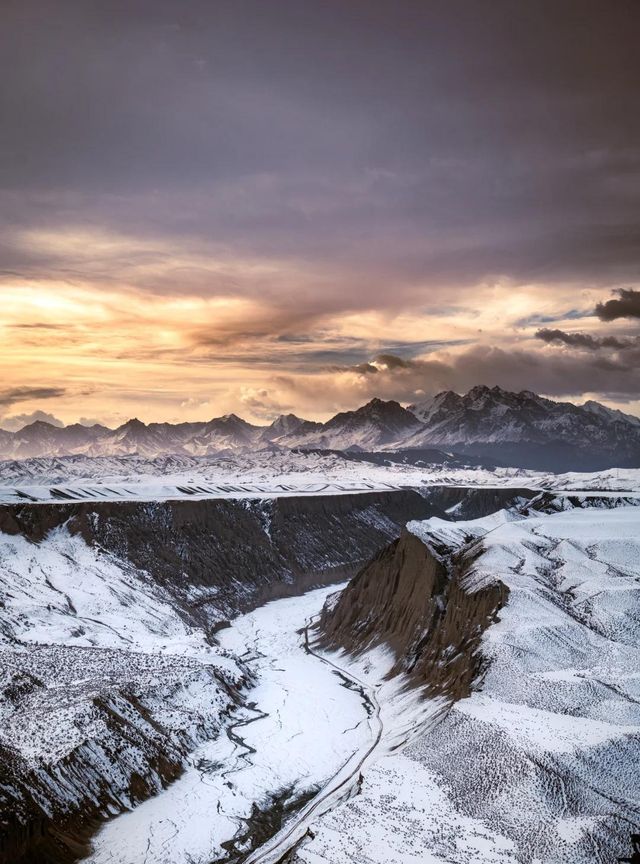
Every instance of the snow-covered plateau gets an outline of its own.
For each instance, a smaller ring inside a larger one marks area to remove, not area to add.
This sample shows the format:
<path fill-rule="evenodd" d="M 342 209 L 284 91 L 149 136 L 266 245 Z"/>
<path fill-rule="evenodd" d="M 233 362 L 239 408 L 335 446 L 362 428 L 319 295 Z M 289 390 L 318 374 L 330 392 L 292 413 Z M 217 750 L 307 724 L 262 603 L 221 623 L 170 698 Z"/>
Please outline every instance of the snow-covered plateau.
<path fill-rule="evenodd" d="M 522 487 L 563 491 L 607 491 L 640 492 L 640 469 L 610 469 L 593 473 L 572 472 L 557 474 L 514 468 L 459 467 L 445 464 L 413 464 L 390 462 L 379 464 L 365 460 L 349 459 L 339 454 L 286 451 L 261 451 L 253 454 L 196 457 L 171 455 L 149 458 L 133 455 L 100 457 L 78 456 L 38 458 L 0 462 L 0 503 L 100 500 L 149 500 L 224 498 L 257 498 L 265 496 L 335 494 L 358 491 L 427 487 L 437 485 L 498 487 Z"/>

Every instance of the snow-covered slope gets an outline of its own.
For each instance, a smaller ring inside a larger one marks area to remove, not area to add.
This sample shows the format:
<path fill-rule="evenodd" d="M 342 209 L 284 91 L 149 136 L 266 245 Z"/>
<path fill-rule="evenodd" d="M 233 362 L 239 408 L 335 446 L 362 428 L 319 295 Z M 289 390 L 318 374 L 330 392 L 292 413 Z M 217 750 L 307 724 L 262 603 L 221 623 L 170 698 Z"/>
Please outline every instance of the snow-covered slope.
<path fill-rule="evenodd" d="M 406 436 L 421 428 L 418 420 L 397 403 L 375 399 L 355 411 L 340 413 L 324 424 L 307 421 L 290 414 L 281 416 L 268 426 L 254 426 L 233 413 L 202 423 L 152 423 L 147 425 L 134 418 L 113 431 L 101 426 L 86 427 L 78 425 L 62 428 L 38 421 L 13 434 L 7 433 L 0 435 L 0 457 L 17 459 L 82 454 L 93 456 L 115 456 L 134 454 L 150 458 L 162 455 L 202 456 L 240 451 L 252 452 L 261 448 L 292 447 L 318 448 L 339 450 L 357 447 L 374 450 L 396 442 L 399 447 Z"/>
<path fill-rule="evenodd" d="M 241 664 L 214 646 L 207 632 L 187 623 L 169 592 L 130 562 L 104 551 L 61 526 L 36 544 L 19 535 L 0 534 L 0 770 L 0 834 L 5 861 L 13 861 L 37 842 L 36 860 L 67 860 L 70 848 L 77 856 L 94 821 L 124 810 L 157 791 L 179 774 L 187 754 L 202 741 L 216 736 L 228 711 L 238 703 L 238 691 L 252 676 Z"/>
<path fill-rule="evenodd" d="M 322 428 L 322 424 L 302 419 L 291 413 L 286 415 L 281 415 L 267 427 L 260 432 L 260 441 L 279 443 L 285 445 L 287 440 L 308 435 L 312 435 Z"/>
<path fill-rule="evenodd" d="M 598 465 L 637 465 L 640 461 L 640 421 L 636 418 L 607 408 L 593 401 L 582 406 L 543 398 L 529 391 L 509 392 L 497 387 L 476 386 L 463 396 L 448 390 L 410 408 L 425 426 L 403 442 L 403 447 L 447 446 L 505 460 L 520 460 L 510 464 L 553 466 L 572 465 L 582 458 L 586 468 Z"/>
<path fill-rule="evenodd" d="M 49 457 L 78 454 L 93 456 L 116 456 L 135 454 L 149 458 L 167 454 L 193 456 L 247 449 L 269 442 L 270 438 L 266 433 L 273 427 L 253 426 L 235 415 L 231 414 L 205 422 L 172 424 L 168 423 L 152 423 L 147 425 L 135 418 L 113 430 L 98 425 L 85 427 L 78 424 L 61 428 L 42 421 L 38 421 L 9 436 L 0 438 L 0 454 L 4 459 L 12 458 Z"/>
<path fill-rule="evenodd" d="M 40 543 L 34 543 L 21 535 L 0 534 L 0 599 L 2 603 L 1 642 L 5 644 L 57 644 L 89 648 L 93 647 L 197 655 L 211 653 L 205 632 L 188 626 L 176 612 L 175 600 L 162 586 L 128 562 L 86 543 L 78 534 L 72 536 L 66 526 L 53 529 Z"/>
<path fill-rule="evenodd" d="M 453 703 L 440 722 L 434 722 L 401 753 L 395 751 L 366 772 L 360 794 L 314 827 L 314 836 L 300 847 L 297 860 L 309 864 L 353 864 L 364 859 L 372 864 L 431 862 L 536 862 L 572 864 L 613 860 L 630 852 L 630 833 L 640 830 L 640 610 L 640 508 L 569 509 L 521 518 L 506 514 L 454 525 L 435 519 L 409 525 L 411 532 L 433 551 L 472 600 L 500 582 L 508 592 L 497 622 L 485 629 L 480 645 L 484 675 L 475 683 L 470 696 Z M 442 662 L 454 669 L 458 656 L 442 651 Z M 367 651 L 356 661 L 360 669 L 369 663 Z"/>
<path fill-rule="evenodd" d="M 628 423 L 636 427 L 640 427 L 640 418 L 634 415 L 628 414 L 616 409 L 612 409 L 597 402 L 592 400 L 587 400 L 581 407 L 585 410 L 605 420 L 609 423 L 620 422 Z"/>
<path fill-rule="evenodd" d="M 188 855 L 200 862 L 247 849 L 285 810 L 337 775 L 375 732 L 357 691 L 326 669 L 317 693 L 314 667 L 298 631 L 317 607 L 311 596 L 262 608 L 216 638 L 197 616 L 215 622 L 267 569 L 276 550 L 281 571 L 357 562 L 368 538 L 397 536 L 397 523 L 377 505 L 360 507 L 338 495 L 331 509 L 326 499 L 209 502 L 25 505 L 4 507 L 12 534 L 0 535 L 0 772 L 0 829 L 17 855 L 40 829 L 56 844 L 74 836 L 79 855 L 95 818 L 129 809 L 187 771 L 169 791 L 109 825 L 95 846 L 94 861 L 151 861 L 172 862 Z M 359 794 L 324 818 L 313 817 L 311 831 L 296 853 L 305 864 L 453 862 L 582 862 L 613 859 L 626 851 L 627 834 L 640 815 L 634 772 L 639 771 L 640 507 L 619 507 L 625 496 L 541 495 L 520 508 L 471 522 L 431 520 L 410 523 L 411 542 L 438 559 L 429 608 L 412 593 L 412 626 L 434 616 L 447 624 L 437 632 L 367 650 L 349 667 L 375 697 L 381 723 L 380 762 L 364 766 Z M 369 622 L 403 635 L 393 596 Z M 257 752 L 248 760 L 228 722 L 253 722 L 240 735 Z M 251 682 L 257 706 L 240 708 L 239 690 Z M 116 457 L 107 470 L 131 470 L 131 457 Z M 415 686 L 417 671 L 428 677 L 427 701 Z M 398 556 L 398 563 L 419 569 L 421 558 Z M 474 675 L 458 674 L 471 657 Z M 240 576 L 228 577 L 235 555 Z M 411 491 L 393 496 L 424 500 Z M 274 462 L 257 463 L 267 475 Z M 49 462 L 31 470 L 53 471 Z M 319 728 L 323 747 L 313 746 Z"/>
<path fill-rule="evenodd" d="M 406 438 L 421 428 L 416 417 L 396 402 L 373 399 L 368 403 L 354 411 L 343 412 L 336 415 L 315 432 L 288 436 L 281 441 L 291 447 L 298 447 L 343 450 L 353 449 L 376 450 L 384 446 L 400 447 Z"/>
<path fill-rule="evenodd" d="M 338 453 L 278 450 L 198 457 L 174 455 L 146 458 L 135 455 L 101 457 L 73 456 L 0 461 L 0 503 L 97 500 L 147 500 L 225 498 L 258 498 L 266 496 L 336 494 L 360 491 L 411 488 L 422 489 L 433 486 L 503 487 L 576 491 L 603 491 L 640 492 L 640 469 L 613 469 L 601 472 L 553 474 L 514 468 L 487 469 L 444 464 L 374 463 L 360 456 L 346 459 Z"/>
<path fill-rule="evenodd" d="M 622 435 L 624 431 L 635 433 L 640 423 L 640 419 L 608 408 L 594 401 L 587 402 L 582 406 L 543 398 L 530 391 L 510 392 L 497 387 L 476 386 L 463 396 L 448 390 L 409 408 L 427 427 L 416 434 L 413 441 L 443 444 L 468 443 L 497 443 L 507 441 L 543 441 L 559 439 L 581 445 L 606 443 L 611 435 Z"/>

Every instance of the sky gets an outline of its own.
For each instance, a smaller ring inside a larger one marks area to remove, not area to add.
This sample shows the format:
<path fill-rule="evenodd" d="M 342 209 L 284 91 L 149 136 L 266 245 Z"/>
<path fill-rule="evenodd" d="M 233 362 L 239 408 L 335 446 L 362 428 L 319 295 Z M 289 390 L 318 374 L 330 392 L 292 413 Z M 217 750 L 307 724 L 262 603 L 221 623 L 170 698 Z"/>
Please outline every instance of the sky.
<path fill-rule="evenodd" d="M 202 420 L 232 412 L 265 424 L 283 412 L 321 420 L 377 396 L 411 404 L 447 388 L 462 392 L 479 383 L 581 402 L 590 398 L 640 414 L 640 51 L 640 11 L 636 0 L 491 0 L 419 0 L 129 0 L 125 2 L 4 0 L 0 20 L 0 427 L 13 430 L 38 417 L 55 423 Z"/>

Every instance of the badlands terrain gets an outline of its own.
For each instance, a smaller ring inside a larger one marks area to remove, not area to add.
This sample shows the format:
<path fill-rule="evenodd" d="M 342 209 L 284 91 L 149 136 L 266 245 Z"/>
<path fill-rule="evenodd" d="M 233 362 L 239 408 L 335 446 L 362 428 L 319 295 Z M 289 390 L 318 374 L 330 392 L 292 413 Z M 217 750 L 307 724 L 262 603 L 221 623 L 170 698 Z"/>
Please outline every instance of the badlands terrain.
<path fill-rule="evenodd" d="M 240 864 L 416 864 L 424 862 L 606 862 L 631 853 L 631 834 L 640 832 L 640 469 L 612 467 L 586 474 L 483 464 L 460 455 L 384 450 L 279 447 L 211 453 L 54 453 L 0 462 L 0 862 L 113 864 Z"/>

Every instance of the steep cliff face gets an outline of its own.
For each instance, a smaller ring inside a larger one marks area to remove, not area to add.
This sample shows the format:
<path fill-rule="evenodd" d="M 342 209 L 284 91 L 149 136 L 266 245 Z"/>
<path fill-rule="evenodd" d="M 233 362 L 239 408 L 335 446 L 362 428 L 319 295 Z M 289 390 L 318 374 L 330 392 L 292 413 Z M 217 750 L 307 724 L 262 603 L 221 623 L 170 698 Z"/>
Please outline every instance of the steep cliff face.
<path fill-rule="evenodd" d="M 535 494 L 529 489 L 472 489 L 442 486 L 423 491 L 435 512 L 445 513 L 449 521 L 435 520 L 440 526 L 423 539 L 408 530 L 381 551 L 357 574 L 335 602 L 326 605 L 319 623 L 322 644 L 328 647 L 341 647 L 355 654 L 379 645 L 389 645 L 397 659 L 389 674 L 408 673 L 416 684 L 425 685 L 430 693 L 457 699 L 470 695 L 472 682 L 482 673 L 480 642 L 483 633 L 497 618 L 508 597 L 509 589 L 499 578 L 474 587 L 465 577 L 482 551 L 481 535 L 474 536 L 470 523 L 457 520 L 488 516 L 498 520 L 531 515 L 560 513 L 576 509 L 609 510 L 638 505 L 638 499 L 621 495 L 560 495 L 544 492 Z"/>
<path fill-rule="evenodd" d="M 614 496 L 542 496 L 519 513 L 505 512 L 462 523 L 432 519 L 406 527 L 415 537 L 404 537 L 382 553 L 351 583 L 334 607 L 326 607 L 323 624 L 329 642 L 355 651 L 384 640 L 395 649 L 396 671 L 418 672 L 430 695 L 445 695 L 447 711 L 428 698 L 423 704 L 439 713 L 418 735 L 367 770 L 359 794 L 329 815 L 302 849 L 299 860 L 346 864 L 359 858 L 364 848 L 371 863 L 384 864 L 389 860 L 547 862 L 551 864 L 585 864 L 628 859 L 631 834 L 638 832 L 640 808 L 640 706 L 637 671 L 640 667 L 640 510 L 637 499 Z M 366 652 L 356 666 L 375 677 L 385 659 Z M 476 637 L 501 604 L 498 623 L 485 629 L 479 646 Z M 410 705 L 418 694 L 400 694 Z"/>
<path fill-rule="evenodd" d="M 173 596 L 177 611 L 191 624 L 212 628 L 219 622 L 270 599 L 302 592 L 305 588 L 351 577 L 378 549 L 399 535 L 402 526 L 412 519 L 426 518 L 437 510 L 421 496 L 412 490 L 386 492 L 248 500 L 216 500 L 149 502 L 97 502 L 9 505 L 0 507 L 0 533 L 20 534 L 37 544 L 54 528 L 65 525 L 69 532 L 148 573 L 150 578 Z"/>
<path fill-rule="evenodd" d="M 496 618 L 509 593 L 500 581 L 476 591 L 465 590 L 462 583 L 470 558 L 442 557 L 405 529 L 399 538 L 375 556 L 352 581 L 334 605 L 326 604 L 319 625 L 326 647 L 341 647 L 356 653 L 381 644 L 389 645 L 397 659 L 389 675 L 406 673 L 416 685 L 425 686 L 428 694 L 458 699 L 469 694 L 472 683 L 481 671 L 480 640 L 483 632 Z"/>
<path fill-rule="evenodd" d="M 473 519 L 488 515 L 501 509 L 524 506 L 528 501 L 538 496 L 540 492 L 524 487 L 480 487 L 450 486 L 441 485 L 426 488 L 421 492 L 435 510 L 439 510 L 447 515 L 449 519 L 460 520 Z"/>

